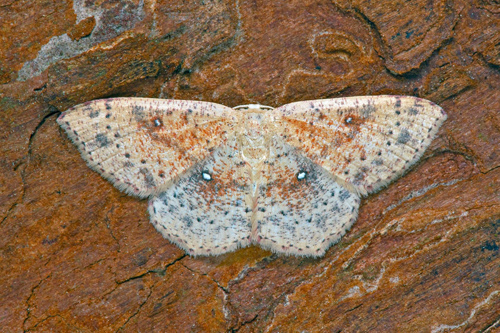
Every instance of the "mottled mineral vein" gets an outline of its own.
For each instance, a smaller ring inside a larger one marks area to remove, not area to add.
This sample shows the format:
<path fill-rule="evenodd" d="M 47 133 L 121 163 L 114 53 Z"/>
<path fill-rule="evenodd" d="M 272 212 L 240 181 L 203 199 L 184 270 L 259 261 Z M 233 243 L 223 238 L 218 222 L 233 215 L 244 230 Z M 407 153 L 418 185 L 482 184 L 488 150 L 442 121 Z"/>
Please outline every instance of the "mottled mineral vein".
<path fill-rule="evenodd" d="M 75 13 L 77 17 L 77 23 L 88 17 L 94 17 L 97 23 L 90 36 L 76 40 L 71 39 L 66 33 L 62 35 L 52 37 L 46 44 L 42 46 L 35 59 L 26 62 L 18 73 L 17 81 L 25 81 L 40 74 L 51 65 L 63 59 L 68 59 L 74 57 L 87 51 L 92 47 L 100 43 L 118 36 L 123 32 L 131 29 L 144 18 L 144 2 L 141 0 L 137 6 L 126 1 L 117 4 L 106 9 L 100 7 L 82 0 L 74 0 L 73 5 Z"/>

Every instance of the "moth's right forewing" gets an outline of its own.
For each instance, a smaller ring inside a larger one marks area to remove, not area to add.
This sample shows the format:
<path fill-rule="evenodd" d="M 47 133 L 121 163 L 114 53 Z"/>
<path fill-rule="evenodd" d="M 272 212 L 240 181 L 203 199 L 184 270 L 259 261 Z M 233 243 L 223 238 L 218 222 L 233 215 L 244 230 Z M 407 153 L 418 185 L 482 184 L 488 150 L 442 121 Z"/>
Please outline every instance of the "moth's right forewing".
<path fill-rule="evenodd" d="M 88 102 L 74 107 L 63 113 L 57 120 L 78 148 L 82 156 L 89 166 L 126 193 L 142 197 L 147 197 L 164 191 L 174 179 L 198 162 L 207 157 L 213 148 L 222 145 L 233 132 L 236 120 L 236 111 L 222 105 L 207 102 L 140 98 L 115 98 Z"/>
<path fill-rule="evenodd" d="M 364 96 L 307 101 L 288 104 L 273 110 L 273 117 L 281 130 L 280 135 L 289 144 L 300 149 L 303 154 L 332 174 L 338 182 L 362 195 L 374 192 L 398 177 L 409 167 L 418 160 L 433 139 L 442 123 L 446 119 L 446 115 L 438 105 L 423 99 L 405 96 Z"/>

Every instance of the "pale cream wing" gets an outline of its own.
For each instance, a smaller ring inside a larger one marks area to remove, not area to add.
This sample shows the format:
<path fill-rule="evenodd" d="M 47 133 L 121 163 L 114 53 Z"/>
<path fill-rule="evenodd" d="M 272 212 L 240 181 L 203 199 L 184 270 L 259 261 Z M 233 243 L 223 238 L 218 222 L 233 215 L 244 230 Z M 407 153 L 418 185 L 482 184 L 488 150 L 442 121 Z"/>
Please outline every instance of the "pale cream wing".
<path fill-rule="evenodd" d="M 248 168 L 242 160 L 237 145 L 236 139 L 232 137 L 227 144 L 214 149 L 213 154 L 196 165 L 176 180 L 173 185 L 157 196 L 151 198 L 149 204 L 149 211 L 152 223 L 162 235 L 192 255 L 214 255 L 232 251 L 250 244 L 251 220 L 252 212 L 251 182 L 248 172 Z"/>
<path fill-rule="evenodd" d="M 113 98 L 88 102 L 74 107 L 61 114 L 57 120 L 81 152 L 82 156 L 89 166 L 126 193 L 142 197 L 146 197 L 160 193 L 168 187 L 170 182 L 194 165 L 208 156 L 213 148 L 224 144 L 233 131 L 233 125 L 237 122 L 235 110 L 221 105 L 207 102 L 140 98 Z"/>
<path fill-rule="evenodd" d="M 406 169 L 418 160 L 433 139 L 447 114 L 437 105 L 425 99 L 403 96 L 366 96 L 306 101 L 288 104 L 275 109 L 272 112 L 278 134 L 289 144 L 300 149 L 301 153 L 336 177 L 339 183 L 352 189 L 363 195 L 373 192 L 400 176 Z"/>
<path fill-rule="evenodd" d="M 271 154 L 264 164 L 263 175 L 264 182 L 259 186 L 259 194 L 253 220 L 252 240 L 264 247 L 280 253 L 307 256 L 323 256 L 326 250 L 340 239 L 350 228 L 356 219 L 360 200 L 358 195 L 337 183 L 331 174 L 301 154 L 300 150 L 282 142 L 281 139 L 275 138 L 272 145 Z"/>

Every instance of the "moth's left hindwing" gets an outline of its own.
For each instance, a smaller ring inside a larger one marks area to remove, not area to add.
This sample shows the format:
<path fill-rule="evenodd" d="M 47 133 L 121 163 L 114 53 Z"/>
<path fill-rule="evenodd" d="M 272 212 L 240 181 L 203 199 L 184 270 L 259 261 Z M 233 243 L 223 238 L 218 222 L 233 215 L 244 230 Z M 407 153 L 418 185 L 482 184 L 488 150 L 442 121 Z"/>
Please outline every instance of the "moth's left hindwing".
<path fill-rule="evenodd" d="M 250 237 L 252 210 L 251 181 L 249 175 L 244 175 L 247 169 L 241 158 L 234 136 L 225 144 L 220 147 L 215 148 L 212 154 L 204 160 L 198 163 L 175 181 L 173 185 L 162 193 L 150 199 L 149 210 L 151 221 L 159 232 L 166 238 L 175 243 L 191 255 L 205 255 L 225 253 L 249 245 L 251 241 Z"/>

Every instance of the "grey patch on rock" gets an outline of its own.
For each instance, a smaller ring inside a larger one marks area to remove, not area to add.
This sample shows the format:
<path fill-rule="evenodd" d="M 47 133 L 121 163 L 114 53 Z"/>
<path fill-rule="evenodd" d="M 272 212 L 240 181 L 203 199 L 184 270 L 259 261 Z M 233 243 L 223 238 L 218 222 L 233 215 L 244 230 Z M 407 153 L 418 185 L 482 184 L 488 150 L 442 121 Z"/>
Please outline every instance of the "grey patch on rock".
<path fill-rule="evenodd" d="M 97 111 L 91 111 L 89 115 L 90 118 L 95 118 L 99 116 L 99 111 L 95 110 Z"/>
<path fill-rule="evenodd" d="M 382 165 L 384 164 L 382 159 L 374 159 L 372 162 L 373 165 L 378 165 L 376 166 Z"/>
<path fill-rule="evenodd" d="M 81 54 L 87 51 L 92 47 L 98 44 L 114 38 L 118 36 L 125 31 L 133 29 L 137 23 L 143 20 L 145 15 L 144 10 L 144 0 L 140 0 L 139 4 L 135 5 L 133 1 L 119 1 L 105 9 L 100 5 L 94 4 L 94 1 L 78 0 L 74 0 L 73 5 L 74 11 L 77 15 L 77 23 L 88 17 L 95 17 L 96 25 L 89 36 L 78 40 L 72 40 L 66 33 L 62 35 L 53 37 L 44 45 L 40 49 L 35 59 L 25 62 L 18 74 L 17 81 L 25 81 L 31 78 L 39 75 L 50 66 L 64 59 L 68 59 Z"/>
<path fill-rule="evenodd" d="M 129 168 L 134 167 L 134 164 L 132 162 L 128 161 L 127 161 L 123 163 L 123 165 L 125 168 Z"/>
<path fill-rule="evenodd" d="M 96 141 L 98 144 L 98 145 L 100 148 L 108 146 L 110 143 L 110 142 L 105 134 L 100 133 L 96 135 Z"/>
<path fill-rule="evenodd" d="M 397 143 L 402 144 L 406 144 L 409 140 L 410 142 L 411 137 L 410 133 L 405 129 L 403 129 L 398 136 L 397 141 Z"/>

